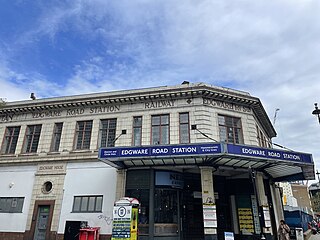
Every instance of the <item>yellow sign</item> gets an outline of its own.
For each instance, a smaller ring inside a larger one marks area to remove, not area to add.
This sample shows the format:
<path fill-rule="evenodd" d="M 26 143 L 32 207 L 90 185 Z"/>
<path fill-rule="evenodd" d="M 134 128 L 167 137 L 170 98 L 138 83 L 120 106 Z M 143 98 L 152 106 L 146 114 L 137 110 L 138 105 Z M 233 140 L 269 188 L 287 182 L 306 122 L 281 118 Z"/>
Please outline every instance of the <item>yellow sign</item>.
<path fill-rule="evenodd" d="M 137 230 L 138 226 L 138 208 L 132 208 L 131 226 L 131 229 L 130 240 L 137 240 L 138 238 L 138 228 Z"/>

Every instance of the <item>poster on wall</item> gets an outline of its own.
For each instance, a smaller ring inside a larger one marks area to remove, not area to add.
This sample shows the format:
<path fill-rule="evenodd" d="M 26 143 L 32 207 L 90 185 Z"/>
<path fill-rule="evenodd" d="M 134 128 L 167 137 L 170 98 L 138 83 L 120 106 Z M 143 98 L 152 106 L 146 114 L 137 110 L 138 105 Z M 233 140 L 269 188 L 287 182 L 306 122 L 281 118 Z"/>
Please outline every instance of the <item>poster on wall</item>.
<path fill-rule="evenodd" d="M 271 227 L 271 222 L 269 208 L 268 206 L 263 206 L 263 214 L 265 223 L 265 227 Z"/>
<path fill-rule="evenodd" d="M 251 195 L 251 200 L 253 215 L 255 230 L 256 234 L 260 234 L 261 232 L 260 223 L 259 219 L 258 206 L 256 198 L 254 195 Z"/>
<path fill-rule="evenodd" d="M 113 215 L 113 221 L 112 236 L 112 240 L 125 240 L 130 239 L 131 227 L 131 222 L 132 206 L 114 206 Z"/>
<path fill-rule="evenodd" d="M 238 219 L 239 229 L 242 233 L 243 234 L 249 234 L 254 233 L 255 227 L 253 217 L 253 208 L 252 208 L 250 196 L 246 195 L 237 195 L 236 198 L 237 209 Z"/>
<path fill-rule="evenodd" d="M 250 208 L 238 208 L 239 227 L 243 233 L 254 233 L 254 226 L 252 213 L 252 209 Z"/>
<path fill-rule="evenodd" d="M 216 206 L 217 205 L 209 205 L 203 204 L 203 213 L 204 227 L 207 228 L 216 228 L 217 226 Z"/>
<path fill-rule="evenodd" d="M 224 240 L 234 240 L 234 236 L 233 232 L 225 232 L 224 235 Z"/>

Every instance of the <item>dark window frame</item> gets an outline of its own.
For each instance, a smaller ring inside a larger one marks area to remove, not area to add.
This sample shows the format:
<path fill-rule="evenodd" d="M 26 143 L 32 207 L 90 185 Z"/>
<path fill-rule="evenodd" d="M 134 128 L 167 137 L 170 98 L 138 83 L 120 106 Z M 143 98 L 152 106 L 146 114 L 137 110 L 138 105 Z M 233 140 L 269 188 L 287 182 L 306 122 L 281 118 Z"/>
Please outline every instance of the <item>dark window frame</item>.
<path fill-rule="evenodd" d="M 62 134 L 63 126 L 63 122 L 57 122 L 59 123 L 55 123 L 54 126 L 52 140 L 50 148 L 51 153 L 52 152 L 58 152 L 60 147 L 60 145 Z"/>
<path fill-rule="evenodd" d="M 74 150 L 88 150 L 90 149 L 91 139 L 92 130 L 93 124 L 93 120 L 86 120 L 82 121 L 78 121 L 76 122 L 75 137 L 74 146 Z M 83 126 L 80 126 L 80 124 L 83 124 Z M 88 140 L 85 139 L 88 138 Z"/>
<path fill-rule="evenodd" d="M 132 141 L 132 145 L 135 146 L 141 146 L 142 144 L 142 116 L 134 116 L 133 119 Z M 136 134 L 139 134 L 138 139 L 136 137 Z M 137 139 L 137 141 L 135 140 Z"/>
<path fill-rule="evenodd" d="M 16 149 L 20 133 L 21 127 L 22 126 L 7 126 L 5 132 L 5 133 L 1 147 L 1 154 L 15 154 Z"/>
<path fill-rule="evenodd" d="M 181 112 L 183 113 L 179 113 L 179 143 L 190 143 L 190 119 L 189 112 Z M 182 128 L 186 126 L 187 133 L 188 137 L 187 135 L 187 141 L 183 141 L 183 137 L 182 136 L 184 130 L 186 130 Z M 183 115 L 187 115 L 187 121 L 185 122 L 182 121 L 181 118 Z"/>
<path fill-rule="evenodd" d="M 239 144 L 243 144 L 244 142 L 242 123 L 241 118 L 232 116 L 219 114 L 218 117 L 218 121 L 219 131 L 220 141 L 222 141 L 224 139 L 226 142 L 227 143 Z M 222 137 L 222 129 L 224 129 L 226 134 L 223 139 Z M 220 121 L 221 117 L 225 119 L 223 120 L 225 124 L 221 124 Z M 230 141 L 230 133 L 232 133 L 232 141 Z M 229 123 L 231 120 L 231 125 L 228 125 L 228 121 Z M 240 125 L 240 127 L 238 126 L 236 125 Z"/>
<path fill-rule="evenodd" d="M 151 118 L 151 145 L 164 144 L 170 144 L 170 114 L 160 114 L 158 115 L 152 115 Z M 164 142 L 162 136 L 162 131 L 166 126 L 167 128 L 167 134 L 168 142 Z M 154 134 L 154 128 L 158 128 L 159 129 L 158 134 L 159 132 L 159 135 L 157 143 L 155 143 Z M 161 118 L 160 119 L 159 124 L 155 124 L 153 120 L 157 117 Z M 167 118 L 167 123 L 163 123 L 165 120 L 162 118 Z"/>
<path fill-rule="evenodd" d="M 103 195 L 76 195 L 78 196 L 74 196 L 73 201 L 72 212 L 75 213 L 87 213 L 102 212 L 103 202 Z M 94 209 L 93 211 L 89 211 L 90 198 L 94 198 Z M 85 198 L 86 200 L 87 198 L 86 208 L 84 209 L 82 209 L 82 204 Z M 79 208 L 75 209 L 77 206 L 75 205 L 76 201 L 76 199 L 80 199 L 79 206 L 77 207 Z M 97 206 L 97 202 L 98 198 L 101 198 L 100 204 L 101 205 Z"/>
<path fill-rule="evenodd" d="M 23 208 L 25 197 L 0 197 L 0 213 L 21 213 L 23 212 Z M 15 203 L 13 202 L 15 199 Z M 5 203 L 6 202 L 8 203 Z M 16 206 L 13 206 L 14 205 Z"/>
<path fill-rule="evenodd" d="M 22 150 L 22 153 L 36 153 L 39 145 L 42 127 L 42 124 L 37 124 L 33 125 L 28 125 L 26 128 L 24 142 Z"/>
<path fill-rule="evenodd" d="M 111 118 L 109 119 L 102 119 L 100 120 L 99 135 L 99 144 L 98 142 L 99 147 L 114 147 L 115 145 L 116 133 L 117 123 L 117 119 L 115 118 Z M 103 143 L 104 141 L 104 145 Z"/>

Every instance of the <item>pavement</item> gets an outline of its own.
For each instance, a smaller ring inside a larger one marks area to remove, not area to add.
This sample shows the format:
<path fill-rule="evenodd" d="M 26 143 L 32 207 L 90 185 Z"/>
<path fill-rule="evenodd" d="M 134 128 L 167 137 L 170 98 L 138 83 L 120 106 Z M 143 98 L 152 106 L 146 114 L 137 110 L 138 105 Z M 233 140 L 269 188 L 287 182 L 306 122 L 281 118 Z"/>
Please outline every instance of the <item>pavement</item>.
<path fill-rule="evenodd" d="M 317 235 L 311 235 L 309 239 L 310 240 L 320 240 L 320 234 L 315 234 Z"/>

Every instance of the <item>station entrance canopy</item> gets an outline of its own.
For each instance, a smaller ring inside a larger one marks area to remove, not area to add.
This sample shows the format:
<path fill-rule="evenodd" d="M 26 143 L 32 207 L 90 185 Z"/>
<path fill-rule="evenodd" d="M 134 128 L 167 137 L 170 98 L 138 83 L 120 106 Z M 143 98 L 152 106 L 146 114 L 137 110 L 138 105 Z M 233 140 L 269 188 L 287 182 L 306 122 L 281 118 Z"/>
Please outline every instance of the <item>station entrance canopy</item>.
<path fill-rule="evenodd" d="M 216 168 L 223 167 L 228 167 L 231 169 L 246 169 L 251 168 L 264 173 L 276 181 L 284 181 L 311 180 L 315 179 L 314 165 L 312 155 L 305 153 L 266 148 L 261 148 L 245 145 L 239 145 L 220 143 L 203 143 L 201 144 L 158 145 L 149 146 L 129 147 L 111 147 L 99 149 L 99 160 L 119 169 L 126 168 L 146 167 L 155 166 L 211 166 Z"/>

